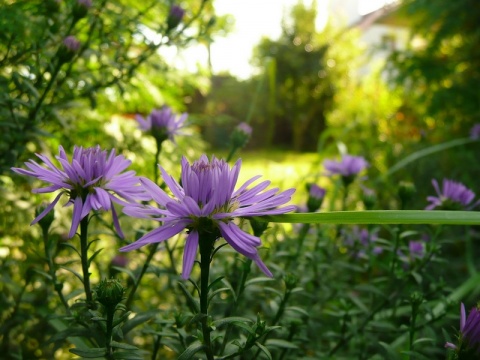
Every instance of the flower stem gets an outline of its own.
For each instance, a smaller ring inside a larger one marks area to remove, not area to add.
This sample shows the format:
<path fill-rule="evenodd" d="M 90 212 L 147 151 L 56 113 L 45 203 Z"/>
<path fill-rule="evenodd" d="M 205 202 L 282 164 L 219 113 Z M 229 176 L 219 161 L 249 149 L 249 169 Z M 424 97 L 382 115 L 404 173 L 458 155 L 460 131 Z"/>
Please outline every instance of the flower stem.
<path fill-rule="evenodd" d="M 89 263 L 88 254 L 88 242 L 87 238 L 88 232 L 88 224 L 89 222 L 88 215 L 81 220 L 80 225 L 81 230 L 80 233 L 81 258 L 83 276 L 83 281 L 86 297 L 87 307 L 92 308 L 94 305 L 93 300 L 90 283 Z"/>
<path fill-rule="evenodd" d="M 203 337 L 203 341 L 205 348 L 205 354 L 208 360 L 213 360 L 214 358 L 211 342 L 210 332 L 211 332 L 208 322 L 208 296 L 209 278 L 211 255 L 215 238 L 205 233 L 200 233 L 199 244 L 201 261 L 200 265 L 201 267 L 200 300 L 200 312 L 203 316 L 201 320 L 201 324 Z"/>
<path fill-rule="evenodd" d="M 113 327 L 113 323 L 115 311 L 115 307 L 106 307 L 106 337 L 105 341 L 106 351 L 106 358 L 109 359 L 113 359 L 113 352 L 111 344 L 112 339 Z"/>

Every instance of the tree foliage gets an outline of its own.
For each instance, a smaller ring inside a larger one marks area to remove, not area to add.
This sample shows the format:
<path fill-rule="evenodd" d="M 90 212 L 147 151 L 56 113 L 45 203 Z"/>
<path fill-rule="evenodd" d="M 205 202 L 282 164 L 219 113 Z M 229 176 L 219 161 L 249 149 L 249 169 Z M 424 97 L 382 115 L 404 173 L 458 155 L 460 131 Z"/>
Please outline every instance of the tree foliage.
<path fill-rule="evenodd" d="M 407 50 L 398 50 L 392 54 L 389 65 L 392 74 L 397 83 L 405 88 L 405 95 L 410 98 L 419 114 L 429 122 L 429 127 L 437 130 L 437 136 L 443 139 L 452 132 L 457 133 L 464 133 L 474 122 L 478 122 L 480 95 L 477 89 L 480 78 L 480 49 L 477 45 L 480 41 L 480 8 L 476 0 L 443 1 L 407 0 L 402 11 L 408 18 L 412 27 L 413 41 Z"/>
<path fill-rule="evenodd" d="M 186 9 L 184 17 L 172 20 L 171 1 L 158 1 L 104 0 L 91 2 L 72 0 L 59 2 L 54 0 L 38 1 L 17 1 L 1 2 L 0 9 L 0 126 L 2 140 L 0 144 L 0 172 L 12 166 L 25 151 L 28 143 L 35 142 L 39 138 L 52 133 L 67 135 L 75 126 L 67 114 L 72 106 L 83 99 L 87 100 L 92 108 L 97 107 L 100 95 L 100 101 L 121 101 L 127 90 L 142 88 L 144 84 L 151 87 L 166 79 L 167 65 L 158 54 L 159 47 L 182 47 L 192 41 L 201 39 L 209 31 L 214 14 L 212 4 L 206 0 L 191 0 L 183 3 Z M 147 73 L 150 81 L 132 81 L 140 70 Z M 67 37 L 72 37 L 80 43 L 70 49 L 64 42 Z M 155 68 L 155 75 L 150 75 Z M 147 90 L 142 93 L 153 93 Z"/>

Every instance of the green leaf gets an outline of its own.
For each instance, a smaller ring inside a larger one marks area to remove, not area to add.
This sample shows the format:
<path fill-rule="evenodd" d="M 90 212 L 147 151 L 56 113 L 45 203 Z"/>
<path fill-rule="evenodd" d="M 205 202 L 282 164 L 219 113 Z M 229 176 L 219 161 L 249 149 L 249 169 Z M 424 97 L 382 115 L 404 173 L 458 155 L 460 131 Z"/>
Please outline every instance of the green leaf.
<path fill-rule="evenodd" d="M 420 150 L 411 154 L 400 161 L 389 169 L 385 175 L 385 177 L 389 176 L 407 165 L 421 158 L 437 152 L 439 152 L 450 148 L 467 144 L 477 141 L 469 138 L 465 138 L 461 139 L 457 139 L 443 143 L 432 146 L 425 149 Z"/>
<path fill-rule="evenodd" d="M 210 291 L 210 289 L 211 289 L 224 278 L 224 276 L 220 276 L 222 277 L 219 277 L 213 281 L 208 285 L 208 291 Z"/>
<path fill-rule="evenodd" d="M 138 351 L 117 351 L 113 353 L 113 358 L 117 360 L 143 360 L 145 359 L 145 355 L 143 355 Z"/>
<path fill-rule="evenodd" d="M 287 349 L 297 349 L 298 347 L 297 345 L 289 341 L 281 339 L 268 339 L 265 345 L 268 347 L 272 346 Z"/>
<path fill-rule="evenodd" d="M 69 349 L 69 352 L 74 353 L 72 354 L 78 355 L 84 358 L 94 358 L 103 357 L 106 353 L 106 348 L 97 348 L 81 349 L 75 348 L 73 349 Z"/>
<path fill-rule="evenodd" d="M 103 249 L 104 248 L 102 248 L 98 250 L 94 252 L 94 253 L 88 260 L 88 268 L 91 264 L 91 263 L 94 259 Z"/>
<path fill-rule="evenodd" d="M 269 277 L 258 277 L 251 279 L 247 281 L 246 280 L 245 287 L 246 287 L 253 284 L 261 282 L 269 282 L 274 281 L 274 279 Z"/>
<path fill-rule="evenodd" d="M 79 273 L 72 269 L 62 265 L 59 267 L 62 268 L 72 273 L 73 274 L 83 283 L 83 276 L 79 274 Z"/>
<path fill-rule="evenodd" d="M 64 340 L 68 338 L 69 337 L 83 337 L 87 338 L 92 335 L 92 333 L 89 329 L 83 328 L 68 328 L 61 331 L 56 332 L 48 341 L 48 343 L 52 343 L 58 341 Z"/>
<path fill-rule="evenodd" d="M 272 358 L 271 354 L 267 348 L 265 346 L 258 342 L 255 342 L 255 345 L 266 355 L 269 360 L 272 360 Z"/>
<path fill-rule="evenodd" d="M 250 323 L 255 322 L 252 320 L 247 318 L 241 317 L 229 317 L 225 318 L 213 321 L 213 325 L 217 328 L 227 324 L 236 323 L 240 322 L 243 323 Z"/>
<path fill-rule="evenodd" d="M 111 341 L 111 345 L 112 347 L 121 349 L 126 350 L 139 350 L 137 347 L 126 343 L 120 343 L 115 341 Z"/>
<path fill-rule="evenodd" d="M 152 319 L 159 311 L 157 310 L 152 310 L 154 311 L 150 311 L 137 314 L 136 316 L 129 320 L 125 322 L 126 323 L 122 326 L 122 330 L 124 334 L 126 334 L 136 327 L 143 323 L 144 323 Z"/>
<path fill-rule="evenodd" d="M 381 342 L 380 340 L 379 344 L 384 350 L 386 354 L 387 355 L 383 357 L 386 359 L 391 360 L 400 360 L 401 358 L 397 351 L 390 345 L 384 342 Z"/>
<path fill-rule="evenodd" d="M 437 225 L 441 224 L 448 225 L 480 225 L 480 212 L 466 211 L 414 210 L 372 210 L 370 211 L 336 211 L 320 213 L 301 213 L 259 217 L 260 220 L 279 223 L 308 223 L 331 224 L 428 224 Z"/>
<path fill-rule="evenodd" d="M 203 350 L 205 346 L 198 341 L 196 341 L 189 346 L 187 348 L 178 358 L 178 360 L 185 360 L 192 359 L 195 354 L 201 350 Z"/>

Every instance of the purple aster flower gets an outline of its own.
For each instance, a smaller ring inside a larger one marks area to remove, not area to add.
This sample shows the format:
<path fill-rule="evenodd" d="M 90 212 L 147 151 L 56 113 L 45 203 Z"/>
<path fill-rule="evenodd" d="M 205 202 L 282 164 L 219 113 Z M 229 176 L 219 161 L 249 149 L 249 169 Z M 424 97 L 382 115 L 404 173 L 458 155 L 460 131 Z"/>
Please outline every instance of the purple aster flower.
<path fill-rule="evenodd" d="M 188 115 L 184 113 L 178 117 L 177 115 L 173 113 L 171 107 L 165 106 L 159 110 L 155 109 L 145 118 L 139 115 L 135 116 L 141 130 L 149 132 L 154 136 L 157 141 L 161 142 L 167 139 L 174 141 L 174 136 L 180 134 L 179 130 L 183 127 Z"/>
<path fill-rule="evenodd" d="M 77 4 L 86 8 L 87 8 L 87 9 L 92 7 L 92 0 L 77 0 Z"/>
<path fill-rule="evenodd" d="M 355 176 L 364 169 L 370 165 L 363 157 L 359 156 L 343 155 L 341 161 L 327 160 L 323 161 L 323 165 L 329 173 L 331 175 L 341 175 L 345 177 Z"/>
<path fill-rule="evenodd" d="M 129 215 L 142 218 L 151 218 L 162 223 L 160 227 L 148 233 L 135 242 L 120 249 L 122 251 L 134 250 L 148 244 L 162 242 L 187 229 L 188 234 L 184 252 L 182 278 L 187 279 L 191 273 L 199 243 L 202 239 L 199 233 L 208 233 L 218 238 L 223 237 L 236 251 L 253 260 L 266 275 L 273 276 L 260 258 L 256 248 L 262 244 L 259 238 L 245 232 L 234 222 L 234 218 L 281 214 L 295 210 L 294 206 L 278 207 L 288 202 L 296 189 L 290 189 L 279 193 L 277 188 L 264 191 L 269 185 L 271 181 L 265 181 L 249 189 L 246 188 L 261 176 L 256 176 L 246 182 L 238 189 L 234 191 L 241 165 L 239 159 L 231 169 L 225 161 L 214 157 L 209 161 L 206 155 L 202 155 L 200 159 L 191 165 L 184 157 L 182 161 L 181 186 L 161 167 L 162 176 L 173 195 L 173 198 L 168 195 L 153 182 L 144 178 L 139 178 L 146 190 L 160 207 L 133 205 L 125 207 L 123 211 Z"/>
<path fill-rule="evenodd" d="M 474 140 L 476 140 L 480 139 L 480 124 L 476 124 L 471 128 L 470 133 L 470 138 Z"/>
<path fill-rule="evenodd" d="M 440 190 L 439 185 L 436 179 L 432 179 L 432 183 L 437 193 L 438 197 L 428 195 L 427 200 L 431 203 L 424 209 L 429 210 L 435 209 L 450 210 L 454 210 L 465 209 L 470 210 L 479 204 L 479 201 L 469 206 L 475 197 L 475 193 L 461 183 L 447 179 L 443 179 L 442 186 L 442 190 Z"/>
<path fill-rule="evenodd" d="M 425 243 L 422 241 L 409 241 L 409 248 L 410 256 L 413 258 L 423 258 L 425 255 Z"/>
<path fill-rule="evenodd" d="M 321 206 L 326 193 L 325 189 L 313 183 L 311 184 L 307 184 L 307 188 L 309 192 L 309 196 L 307 202 L 307 207 L 309 212 L 314 212 L 318 210 Z"/>
<path fill-rule="evenodd" d="M 242 122 L 235 127 L 232 133 L 230 138 L 233 150 L 244 147 L 248 142 L 251 137 L 252 133 L 252 129 L 250 125 L 244 122 Z"/>
<path fill-rule="evenodd" d="M 456 350 L 459 355 L 463 355 L 458 359 L 467 358 L 471 359 L 480 357 L 480 309 L 477 307 L 472 308 L 467 318 L 464 304 L 462 302 L 461 307 L 459 346 L 457 346 L 449 342 L 445 344 L 445 348 L 450 348 Z"/>
<path fill-rule="evenodd" d="M 73 52 L 77 52 L 80 48 L 81 43 L 80 42 L 75 36 L 71 35 L 69 36 L 67 36 L 63 41 L 64 46 L 70 51 Z"/>
<path fill-rule="evenodd" d="M 173 5 L 170 9 L 169 15 L 167 21 L 167 26 L 169 30 L 174 28 L 180 23 L 183 18 L 185 11 L 184 9 L 177 5 Z"/>
<path fill-rule="evenodd" d="M 241 123 L 237 125 L 236 129 L 241 132 L 249 136 L 251 136 L 252 132 L 252 128 L 249 124 L 245 122 L 241 122 Z"/>
<path fill-rule="evenodd" d="M 139 200 L 149 200 L 150 198 L 139 184 L 139 180 L 134 171 L 122 172 L 132 163 L 121 155 L 115 156 L 115 150 L 111 150 L 109 154 L 98 146 L 90 148 L 74 147 L 73 158 L 69 160 L 62 146 L 59 146 L 59 154 L 56 158 L 60 164 L 60 168 L 44 155 L 36 154 L 44 163 L 46 168 L 31 159 L 24 164 L 30 169 L 12 168 L 16 173 L 33 177 L 51 184 L 47 187 L 32 189 L 32 193 L 49 193 L 60 190 L 54 200 L 33 220 L 32 225 L 36 223 L 47 215 L 55 206 L 64 193 L 69 197 L 67 205 L 73 205 L 73 218 L 68 237 L 73 238 L 81 220 L 87 216 L 92 210 L 111 210 L 115 228 L 119 235 L 123 236 L 113 202 L 122 205 Z"/>

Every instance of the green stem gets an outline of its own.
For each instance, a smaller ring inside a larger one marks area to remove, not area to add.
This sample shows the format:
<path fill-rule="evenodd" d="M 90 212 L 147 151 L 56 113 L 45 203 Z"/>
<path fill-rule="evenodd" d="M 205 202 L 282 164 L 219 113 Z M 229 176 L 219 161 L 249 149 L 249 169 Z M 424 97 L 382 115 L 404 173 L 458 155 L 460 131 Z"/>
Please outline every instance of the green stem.
<path fill-rule="evenodd" d="M 201 267 L 200 300 L 200 312 L 202 315 L 201 324 L 203 337 L 203 341 L 205 348 L 205 354 L 208 360 L 214 360 L 213 350 L 211 345 L 210 328 L 208 324 L 208 300 L 209 278 L 211 255 L 215 238 L 205 233 L 200 233 L 199 244 L 201 261 L 200 265 Z"/>
<path fill-rule="evenodd" d="M 106 348 L 106 358 L 109 359 L 114 359 L 113 355 L 113 351 L 111 345 L 113 329 L 113 325 L 115 310 L 115 308 L 110 307 L 106 307 L 106 317 L 107 315 L 106 324 L 106 338 L 105 342 Z"/>
<path fill-rule="evenodd" d="M 82 268 L 83 274 L 83 281 L 86 298 L 87 306 L 92 309 L 94 305 L 93 300 L 90 283 L 89 263 L 88 254 L 88 242 L 87 238 L 88 234 L 88 226 L 89 220 L 88 215 L 81 220 L 80 225 L 81 230 L 80 235 L 81 257 Z"/>
<path fill-rule="evenodd" d="M 51 252 L 49 241 L 48 229 L 42 227 L 45 254 L 49 270 L 49 275 L 51 276 L 55 291 L 56 291 L 62 303 L 65 308 L 67 315 L 71 315 L 70 309 L 68 303 L 63 295 L 62 290 L 63 284 L 58 282 L 56 275 L 55 266 L 54 260 Z"/>
<path fill-rule="evenodd" d="M 226 159 L 227 164 L 231 159 L 232 159 L 234 154 L 236 153 L 237 149 L 237 147 L 233 146 L 231 147 L 233 148 L 231 148 L 229 153 Z"/>
<path fill-rule="evenodd" d="M 154 180 L 155 184 L 158 184 L 159 174 L 159 170 L 158 166 L 160 154 L 162 149 L 162 141 L 158 141 L 158 139 L 156 143 L 157 145 L 154 163 Z"/>
<path fill-rule="evenodd" d="M 145 261 L 140 273 L 134 283 L 133 288 L 130 292 L 126 302 L 125 305 L 128 311 L 129 310 L 130 310 L 132 302 L 133 302 L 134 296 L 143 277 L 147 270 L 152 259 L 158 248 L 159 244 L 160 243 L 154 243 L 156 244 L 151 244 L 149 248 L 151 250 L 150 251 L 147 257 L 146 261 Z"/>

